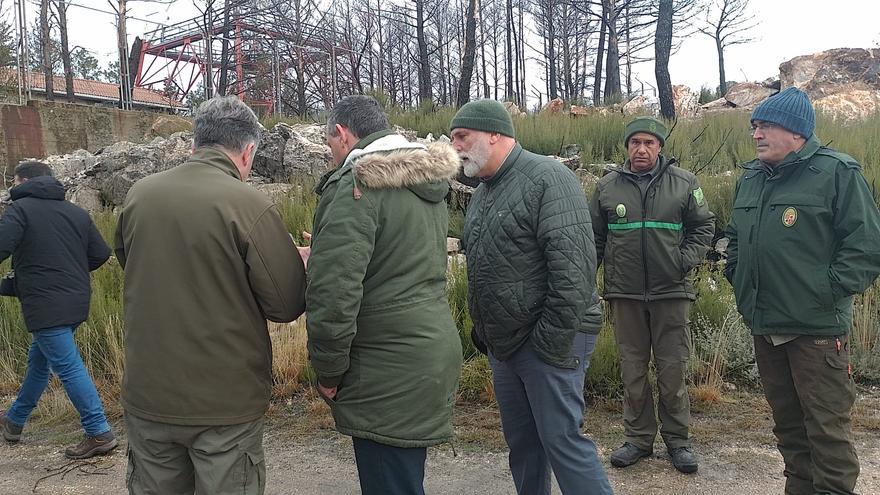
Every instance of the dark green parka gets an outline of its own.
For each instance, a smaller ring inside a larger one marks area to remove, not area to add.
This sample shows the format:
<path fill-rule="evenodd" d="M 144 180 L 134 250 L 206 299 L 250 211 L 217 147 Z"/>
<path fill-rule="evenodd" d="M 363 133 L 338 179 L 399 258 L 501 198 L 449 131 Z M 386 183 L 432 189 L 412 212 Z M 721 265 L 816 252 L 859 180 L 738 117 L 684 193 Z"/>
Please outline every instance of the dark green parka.
<path fill-rule="evenodd" d="M 639 186 L 637 176 L 629 170 L 629 163 L 614 169 L 600 180 L 591 198 L 591 208 L 598 260 L 605 263 L 603 295 L 605 299 L 621 298 L 647 301 L 688 298 L 695 299 L 695 291 L 689 275 L 691 270 L 701 263 L 711 243 L 714 232 L 714 215 L 710 210 L 695 175 L 674 165 L 675 161 L 660 156 L 656 170 L 644 194 Z"/>
<path fill-rule="evenodd" d="M 576 332 L 598 333 L 601 322 L 601 308 L 595 286 L 596 261 L 588 203 L 579 182 L 572 172 L 554 159 L 525 151 L 517 143 L 497 173 L 477 187 L 468 206 L 462 241 L 467 256 L 468 301 L 475 332 L 497 359 L 504 361 L 528 341 L 542 360 L 557 367 L 574 368 L 578 365 L 570 349 Z"/>
<path fill-rule="evenodd" d="M 408 143 L 401 135 L 366 136 L 367 148 L 352 151 L 343 165 L 327 175 L 316 191 L 321 195 L 315 217 L 311 256 L 308 263 L 307 320 L 309 355 L 321 385 L 339 387 L 335 400 L 330 402 L 337 429 L 342 433 L 398 447 L 423 447 L 449 441 L 453 435 L 451 418 L 462 358 L 460 340 L 445 296 L 448 214 L 444 199 L 449 189 L 447 179 L 457 174 L 460 160 L 449 145 L 437 143 L 426 148 Z"/>
<path fill-rule="evenodd" d="M 852 324 L 853 295 L 865 291 L 880 273 L 880 214 L 858 163 L 847 155 L 822 146 L 814 135 L 799 152 L 790 154 L 773 168 L 757 160 L 744 164 L 745 171 L 738 182 L 732 216 L 725 233 L 730 240 L 725 274 L 734 287 L 738 309 L 754 334 L 842 335 L 848 332 Z"/>

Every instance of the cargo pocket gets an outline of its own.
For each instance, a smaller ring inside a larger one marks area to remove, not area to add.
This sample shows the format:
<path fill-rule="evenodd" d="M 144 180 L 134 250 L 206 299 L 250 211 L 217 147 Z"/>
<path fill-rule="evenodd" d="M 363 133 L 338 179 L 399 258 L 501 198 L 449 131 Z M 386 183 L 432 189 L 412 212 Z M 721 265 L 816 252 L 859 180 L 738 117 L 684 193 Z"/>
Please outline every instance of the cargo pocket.
<path fill-rule="evenodd" d="M 242 492 L 243 495 L 255 495 L 264 493 L 266 480 L 264 458 L 263 453 L 244 452 L 242 480 L 243 481 Z"/>

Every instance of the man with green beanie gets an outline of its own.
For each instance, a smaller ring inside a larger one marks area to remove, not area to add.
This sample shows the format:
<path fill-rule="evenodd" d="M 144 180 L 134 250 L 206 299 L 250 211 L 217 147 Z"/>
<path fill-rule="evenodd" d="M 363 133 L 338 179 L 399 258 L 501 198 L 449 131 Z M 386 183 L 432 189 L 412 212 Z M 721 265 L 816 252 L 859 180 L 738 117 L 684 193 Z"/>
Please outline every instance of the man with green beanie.
<path fill-rule="evenodd" d="M 778 446 L 785 463 L 786 495 L 852 494 L 860 470 L 852 440 L 851 411 L 856 395 L 849 359 L 849 334 L 853 321 L 853 296 L 866 290 L 880 273 L 880 213 L 858 163 L 852 157 L 821 145 L 814 132 L 815 114 L 807 95 L 795 88 L 788 88 L 760 104 L 751 114 L 752 134 L 757 150 L 757 159 L 742 165 L 745 170 L 737 185 L 732 215 L 725 233 L 730 240 L 725 275 L 734 287 L 738 309 L 753 335 L 756 359 L 767 400 L 772 409 Z"/>
<path fill-rule="evenodd" d="M 450 123 L 452 143 L 462 161 L 465 174 L 481 180 L 473 195 L 466 216 L 462 241 L 467 256 L 468 304 L 473 323 L 472 338 L 488 355 L 505 438 L 510 449 L 509 463 L 517 494 L 550 495 L 552 469 L 563 495 L 604 495 L 612 492 L 594 443 L 582 433 L 584 414 L 583 383 L 601 323 L 601 308 L 595 286 L 596 261 L 588 203 L 576 176 L 558 161 L 526 151 L 515 141 L 513 122 L 503 106 L 494 100 L 480 100 L 463 105 Z"/>
<path fill-rule="evenodd" d="M 695 175 L 674 165 L 676 161 L 661 154 L 667 135 L 665 124 L 652 118 L 641 117 L 626 125 L 624 141 L 629 157 L 621 167 L 614 167 L 600 180 L 592 197 L 591 209 L 598 261 L 604 263 L 604 298 L 609 301 L 614 319 L 624 390 L 624 412 L 625 444 L 611 454 L 610 461 L 616 468 L 629 466 L 652 454 L 658 427 L 647 369 L 653 352 L 659 391 L 659 429 L 675 468 L 684 473 L 697 472 L 698 464 L 689 435 L 690 415 L 686 376 L 690 347 L 688 315 L 695 292 L 690 274 L 703 260 L 714 234 L 714 219 Z"/>

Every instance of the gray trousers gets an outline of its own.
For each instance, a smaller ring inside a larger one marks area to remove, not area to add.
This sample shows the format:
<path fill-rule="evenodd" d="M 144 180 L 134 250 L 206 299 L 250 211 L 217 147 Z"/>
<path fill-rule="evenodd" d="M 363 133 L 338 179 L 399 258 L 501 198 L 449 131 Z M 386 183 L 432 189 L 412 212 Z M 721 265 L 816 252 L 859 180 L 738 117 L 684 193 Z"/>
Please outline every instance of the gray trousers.
<path fill-rule="evenodd" d="M 644 450 L 652 450 L 658 427 L 654 404 L 654 398 L 648 375 L 648 367 L 652 354 L 657 372 L 657 384 L 659 391 L 659 403 L 660 433 L 668 448 L 687 447 L 691 445 L 689 436 L 690 408 L 687 386 L 687 363 L 690 353 L 690 338 L 687 323 L 690 301 L 686 299 L 677 299 L 647 302 L 614 298 L 611 302 L 613 314 L 624 388 L 624 424 L 626 441 Z"/>
<path fill-rule="evenodd" d="M 129 495 L 230 495 L 234 494 L 261 495 L 264 491 L 266 478 L 262 444 L 264 418 L 246 423 L 226 426 L 199 426 L 175 425 L 150 421 L 125 413 L 125 421 L 128 438 L 128 464 L 126 482 Z"/>
<path fill-rule="evenodd" d="M 551 468 L 564 495 L 603 495 L 612 493 L 605 471 L 598 457 L 595 443 L 582 433 L 585 405 L 583 390 L 585 374 L 598 336 L 578 333 L 573 342 L 572 352 L 579 361 L 577 369 L 557 368 L 542 361 L 533 350 L 531 341 L 527 341 L 510 359 L 502 362 L 489 355 L 496 397 L 500 411 L 504 435 L 510 450 L 509 463 L 517 493 L 521 495 L 549 495 L 551 490 Z"/>

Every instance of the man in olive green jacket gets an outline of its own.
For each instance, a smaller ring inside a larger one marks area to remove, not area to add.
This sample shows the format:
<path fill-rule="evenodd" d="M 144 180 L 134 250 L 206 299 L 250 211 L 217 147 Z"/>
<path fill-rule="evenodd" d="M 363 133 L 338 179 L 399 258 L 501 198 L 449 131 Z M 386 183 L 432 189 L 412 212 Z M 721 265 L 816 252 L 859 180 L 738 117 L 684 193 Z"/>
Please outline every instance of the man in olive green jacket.
<path fill-rule="evenodd" d="M 695 175 L 674 165 L 675 161 L 661 155 L 667 132 L 663 123 L 651 118 L 636 118 L 627 125 L 624 141 L 630 158 L 621 167 L 615 168 L 600 180 L 592 197 L 591 209 L 598 259 L 604 262 L 604 297 L 612 306 L 624 388 L 624 412 L 625 444 L 610 455 L 612 466 L 626 467 L 651 454 L 658 428 L 652 391 L 648 378 L 648 365 L 653 353 L 659 391 L 660 432 L 676 469 L 686 473 L 696 472 L 698 466 L 689 435 L 690 416 L 686 374 L 691 347 L 687 320 L 691 301 L 696 298 L 690 272 L 702 262 L 714 235 L 714 216 L 709 209 Z"/>
<path fill-rule="evenodd" d="M 455 176 L 460 165 L 449 144 L 436 143 L 425 147 L 391 131 L 381 107 L 372 97 L 351 95 L 335 103 L 327 122 L 327 138 L 336 167 L 323 177 L 316 188 L 320 198 L 315 217 L 308 268 L 307 319 L 309 357 L 317 375 L 319 392 L 329 403 L 339 432 L 352 436 L 362 493 L 366 495 L 422 494 L 426 447 L 452 440 L 452 414 L 462 359 L 460 340 L 445 296 L 448 216 L 445 200 L 449 188 L 448 179 Z"/>
<path fill-rule="evenodd" d="M 601 306 L 595 286 L 596 262 L 589 208 L 583 189 L 574 174 L 555 159 L 526 151 L 516 142 L 513 121 L 502 104 L 492 100 L 476 100 L 461 106 L 450 124 L 453 145 L 461 158 L 465 175 L 481 178 L 468 207 L 462 240 L 467 259 L 468 304 L 473 324 L 472 337 L 485 345 L 493 375 L 493 382 L 506 442 L 510 448 L 509 465 L 518 495 L 550 495 L 551 473 L 555 476 L 563 495 L 604 495 L 612 492 L 594 442 L 582 433 L 585 410 L 583 384 L 601 325 Z"/>
<path fill-rule="evenodd" d="M 122 395 L 129 445 L 128 486 L 130 494 L 234 493 L 263 494 L 265 483 L 262 443 L 263 419 L 272 389 L 272 349 L 266 321 L 290 322 L 304 312 L 304 266 L 274 204 L 267 196 L 243 182 L 249 174 L 261 129 L 254 113 L 236 97 L 210 99 L 198 108 L 194 121 L 194 153 L 185 164 L 141 180 L 131 188 L 119 215 L 115 241 L 115 255 L 125 271 L 124 310 L 126 364 Z"/>
<path fill-rule="evenodd" d="M 730 240 L 725 274 L 733 285 L 739 310 L 753 334 L 756 358 L 766 397 L 772 409 L 779 449 L 785 462 L 786 495 L 852 494 L 859 474 L 859 463 L 852 443 L 851 410 L 856 395 L 849 359 L 849 334 L 853 321 L 853 296 L 868 289 L 880 273 L 880 213 L 858 163 L 852 157 L 821 145 L 814 133 L 815 119 L 813 107 L 805 93 L 790 87 L 765 101 L 752 112 L 751 121 L 758 159 L 744 165 L 745 170 L 737 185 L 731 221 L 725 232 Z"/>

